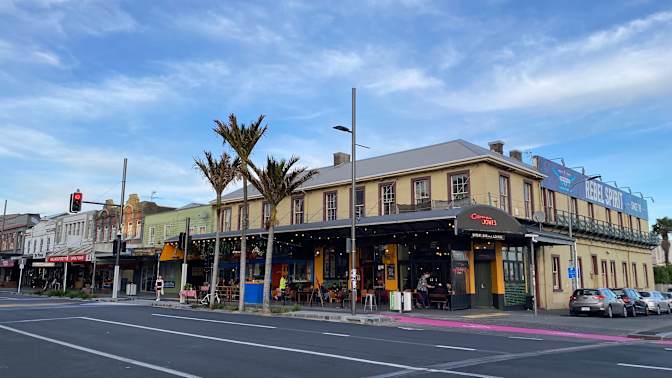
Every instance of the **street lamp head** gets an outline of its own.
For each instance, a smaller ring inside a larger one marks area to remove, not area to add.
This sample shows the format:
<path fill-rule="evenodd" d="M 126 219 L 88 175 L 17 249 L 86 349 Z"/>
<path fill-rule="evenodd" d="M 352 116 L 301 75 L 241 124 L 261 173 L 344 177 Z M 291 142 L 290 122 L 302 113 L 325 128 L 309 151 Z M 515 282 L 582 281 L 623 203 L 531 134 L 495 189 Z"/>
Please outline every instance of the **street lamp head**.
<path fill-rule="evenodd" d="M 340 125 L 337 125 L 332 128 L 334 129 L 345 132 L 351 133 L 351 130 L 348 128 L 344 126 Z"/>
<path fill-rule="evenodd" d="M 595 175 L 588 177 L 587 181 L 591 181 L 593 180 L 600 179 L 601 181 L 601 175 Z"/>

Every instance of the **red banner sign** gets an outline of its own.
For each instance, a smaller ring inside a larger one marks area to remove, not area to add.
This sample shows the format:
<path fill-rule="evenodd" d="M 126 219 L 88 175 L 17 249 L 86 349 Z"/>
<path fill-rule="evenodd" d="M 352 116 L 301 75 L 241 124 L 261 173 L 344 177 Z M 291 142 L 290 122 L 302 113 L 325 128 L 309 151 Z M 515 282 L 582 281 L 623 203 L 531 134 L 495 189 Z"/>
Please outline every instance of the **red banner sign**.
<path fill-rule="evenodd" d="M 497 225 L 497 221 L 493 218 L 489 216 L 477 214 L 478 213 L 471 213 L 469 217 L 473 220 L 480 220 L 482 225 L 491 226 L 495 226 Z"/>
<path fill-rule="evenodd" d="M 91 261 L 91 255 L 89 254 L 84 254 L 82 255 L 76 255 L 60 256 L 56 256 L 48 257 L 47 260 L 49 262 L 86 262 Z"/>

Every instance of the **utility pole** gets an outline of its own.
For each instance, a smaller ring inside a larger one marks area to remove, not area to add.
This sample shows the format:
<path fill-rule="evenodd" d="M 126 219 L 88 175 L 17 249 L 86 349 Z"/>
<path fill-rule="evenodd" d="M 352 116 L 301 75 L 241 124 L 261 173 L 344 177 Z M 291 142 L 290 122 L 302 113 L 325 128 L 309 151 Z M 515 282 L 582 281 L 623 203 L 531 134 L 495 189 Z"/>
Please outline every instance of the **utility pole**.
<path fill-rule="evenodd" d="M 351 207 L 352 205 L 351 228 L 351 253 L 352 273 L 356 273 L 356 191 L 356 88 L 352 88 L 352 115 L 352 134 L 351 132 L 352 140 L 351 147 L 352 161 L 351 168 L 352 166 L 351 179 L 352 200 Z M 355 283 L 356 281 L 356 274 L 353 274 L 353 281 L 351 297 L 351 311 L 352 315 L 356 315 L 356 305 L 357 291 Z"/>
<path fill-rule="evenodd" d="M 187 257 L 189 244 L 189 240 L 190 218 L 187 216 L 185 224 L 185 239 L 183 249 L 184 254 L 182 268 L 181 283 L 180 290 L 185 290 L 185 286 L 187 281 L 187 270 L 188 266 L 187 261 Z M 182 295 L 180 295 L 180 303 L 184 303 L 186 298 Z"/>
<path fill-rule="evenodd" d="M 7 204 L 7 200 L 5 200 L 4 203 L 4 207 L 2 221 L 2 225 L 0 229 L 0 237 L 2 237 L 3 232 L 4 234 L 6 216 Z M 2 246 L 2 243 L 0 243 L 0 247 Z M 0 248 L 0 250 L 2 250 L 2 248 Z"/>
<path fill-rule="evenodd" d="M 119 222 L 119 226 L 117 234 L 117 240 L 118 244 L 117 253 L 115 257 L 114 277 L 112 299 L 117 300 L 119 288 L 120 284 L 120 276 L 119 278 L 120 270 L 119 263 L 121 251 L 122 241 L 122 236 L 124 209 L 125 189 L 127 169 L 127 158 L 124 158 L 122 180 L 121 197 L 120 206 Z"/>

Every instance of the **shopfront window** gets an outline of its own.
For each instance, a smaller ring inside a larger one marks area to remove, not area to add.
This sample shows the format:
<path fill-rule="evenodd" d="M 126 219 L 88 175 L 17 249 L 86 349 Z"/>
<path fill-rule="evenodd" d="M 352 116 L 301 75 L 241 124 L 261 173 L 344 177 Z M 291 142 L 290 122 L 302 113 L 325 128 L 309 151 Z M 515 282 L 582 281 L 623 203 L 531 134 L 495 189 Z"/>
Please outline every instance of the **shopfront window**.
<path fill-rule="evenodd" d="M 324 280 L 346 280 L 348 276 L 348 255 L 341 251 L 337 251 L 334 247 L 325 248 L 324 255 Z"/>
<path fill-rule="evenodd" d="M 524 247 L 506 246 L 502 248 L 503 258 L 504 277 L 506 282 L 525 282 L 524 257 Z"/>
<path fill-rule="evenodd" d="M 311 262 L 306 260 L 302 261 L 296 261 L 292 263 L 288 264 L 288 274 L 292 282 L 307 282 L 312 281 L 312 267 Z"/>

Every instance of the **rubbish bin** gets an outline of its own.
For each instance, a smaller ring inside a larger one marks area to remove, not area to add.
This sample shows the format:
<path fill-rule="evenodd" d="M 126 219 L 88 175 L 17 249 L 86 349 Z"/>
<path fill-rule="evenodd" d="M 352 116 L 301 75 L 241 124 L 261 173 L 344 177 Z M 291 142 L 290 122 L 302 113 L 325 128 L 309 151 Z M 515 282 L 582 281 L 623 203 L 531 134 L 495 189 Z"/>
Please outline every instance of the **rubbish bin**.
<path fill-rule="evenodd" d="M 413 301 L 412 296 L 412 292 L 408 291 L 404 291 L 406 292 L 403 292 L 403 311 L 409 312 L 412 311 L 412 303 Z"/>
<path fill-rule="evenodd" d="M 393 311 L 399 311 L 401 307 L 401 298 L 402 300 L 401 292 L 395 291 L 393 291 L 389 293 L 389 302 L 390 310 Z"/>
<path fill-rule="evenodd" d="M 129 296 L 136 296 L 137 294 L 137 285 L 133 283 L 131 283 L 126 285 L 126 295 Z"/>

